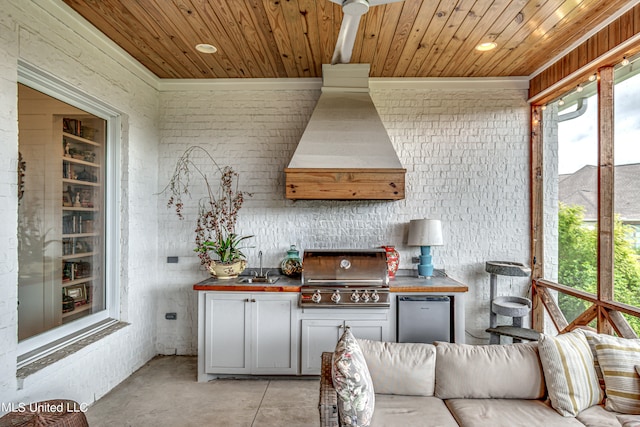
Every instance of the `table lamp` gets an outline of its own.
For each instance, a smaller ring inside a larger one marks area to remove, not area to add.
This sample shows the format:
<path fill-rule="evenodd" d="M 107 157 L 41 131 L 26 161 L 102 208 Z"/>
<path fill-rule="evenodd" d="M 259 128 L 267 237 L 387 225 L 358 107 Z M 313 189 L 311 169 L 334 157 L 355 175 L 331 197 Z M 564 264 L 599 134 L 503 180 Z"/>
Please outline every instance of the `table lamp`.
<path fill-rule="evenodd" d="M 440 220 L 426 219 L 419 219 L 417 220 L 411 220 L 409 225 L 408 242 L 408 246 L 420 246 L 421 249 L 420 262 L 418 266 L 418 275 L 424 277 L 429 277 L 433 276 L 433 268 L 431 250 L 431 246 L 438 246 L 443 245 L 442 228 Z"/>

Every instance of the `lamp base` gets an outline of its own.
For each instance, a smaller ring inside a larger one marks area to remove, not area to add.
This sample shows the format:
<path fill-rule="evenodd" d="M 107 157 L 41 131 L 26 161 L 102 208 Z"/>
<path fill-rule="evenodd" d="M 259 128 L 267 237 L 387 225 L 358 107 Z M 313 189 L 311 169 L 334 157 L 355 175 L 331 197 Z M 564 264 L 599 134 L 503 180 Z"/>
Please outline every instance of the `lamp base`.
<path fill-rule="evenodd" d="M 434 267 L 432 263 L 432 257 L 430 251 L 431 251 L 430 246 L 421 246 L 421 254 L 419 258 L 420 262 L 418 266 L 418 275 L 424 277 L 432 277 L 433 275 Z"/>

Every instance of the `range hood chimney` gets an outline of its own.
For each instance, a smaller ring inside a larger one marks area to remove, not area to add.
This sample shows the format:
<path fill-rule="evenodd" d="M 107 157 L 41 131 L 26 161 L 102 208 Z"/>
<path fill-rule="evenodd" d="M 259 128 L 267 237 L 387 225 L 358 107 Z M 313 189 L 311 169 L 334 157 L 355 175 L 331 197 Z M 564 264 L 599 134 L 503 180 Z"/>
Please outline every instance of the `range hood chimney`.
<path fill-rule="evenodd" d="M 286 171 L 286 199 L 355 200 L 399 200 L 404 198 L 406 171 L 401 164 L 369 94 L 369 64 L 323 64 L 323 85 L 321 95 Z"/>

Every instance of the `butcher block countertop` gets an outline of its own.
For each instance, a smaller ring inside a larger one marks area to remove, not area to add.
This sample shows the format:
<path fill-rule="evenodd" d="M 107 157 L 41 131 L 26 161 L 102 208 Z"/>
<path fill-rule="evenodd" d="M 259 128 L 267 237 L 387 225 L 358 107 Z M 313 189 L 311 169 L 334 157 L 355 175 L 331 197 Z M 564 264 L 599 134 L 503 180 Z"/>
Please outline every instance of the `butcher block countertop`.
<path fill-rule="evenodd" d="M 272 276 L 280 278 L 273 284 L 263 283 L 239 283 L 239 279 L 218 280 L 212 277 L 202 281 L 194 285 L 193 289 L 197 291 L 216 291 L 239 292 L 300 292 L 301 283 L 299 279 L 292 279 L 285 276 Z M 468 286 L 461 283 L 449 277 L 433 277 L 428 279 L 405 275 L 399 275 L 390 280 L 390 292 L 399 293 L 463 293 L 468 291 Z"/>

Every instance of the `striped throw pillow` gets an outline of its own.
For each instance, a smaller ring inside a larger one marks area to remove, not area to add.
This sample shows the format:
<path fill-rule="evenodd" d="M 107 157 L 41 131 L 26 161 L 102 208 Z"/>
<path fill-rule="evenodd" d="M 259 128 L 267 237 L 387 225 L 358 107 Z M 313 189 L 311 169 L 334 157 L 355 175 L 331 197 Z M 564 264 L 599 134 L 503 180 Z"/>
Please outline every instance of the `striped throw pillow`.
<path fill-rule="evenodd" d="M 600 403 L 603 397 L 602 389 L 600 388 L 594 366 L 594 359 L 583 331 L 577 330 L 572 332 L 553 337 L 542 334 L 539 341 L 539 352 L 549 396 L 553 408 L 563 416 L 575 416 L 583 410 Z"/>
<path fill-rule="evenodd" d="M 640 340 L 619 338 L 607 335 L 593 336 L 598 360 L 603 373 L 605 384 L 606 401 L 605 408 L 609 410 L 627 414 L 640 414 L 640 375 L 636 369 L 636 365 L 640 365 Z"/>
<path fill-rule="evenodd" d="M 583 333 L 584 333 L 594 358 L 594 365 L 595 369 L 601 388 L 604 389 L 604 379 L 597 357 L 595 346 L 595 342 L 593 338 L 599 334 L 593 331 L 582 329 Z"/>

